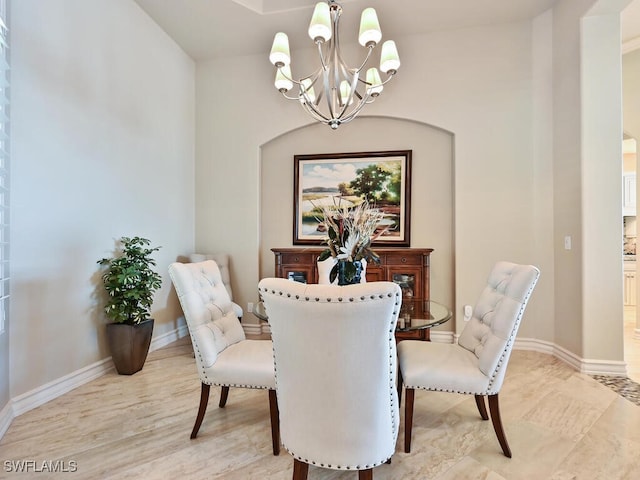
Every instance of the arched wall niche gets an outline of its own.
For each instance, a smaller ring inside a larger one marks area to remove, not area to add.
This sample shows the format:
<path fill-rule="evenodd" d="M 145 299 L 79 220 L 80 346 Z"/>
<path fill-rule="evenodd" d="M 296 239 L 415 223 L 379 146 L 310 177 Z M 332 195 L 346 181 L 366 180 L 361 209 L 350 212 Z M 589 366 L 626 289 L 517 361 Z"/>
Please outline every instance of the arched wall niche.
<path fill-rule="evenodd" d="M 361 116 L 353 122 L 341 126 L 336 132 L 321 124 L 313 124 L 284 133 L 262 145 L 260 155 L 259 258 L 260 278 L 274 276 L 274 256 L 270 249 L 293 246 L 293 214 L 294 154 L 324 154 L 348 152 L 412 150 L 411 183 L 411 247 L 434 248 L 431 260 L 431 297 L 448 305 L 454 305 L 454 135 L 450 132 L 427 124 L 405 119 Z M 453 325 L 442 325 L 443 330 L 453 330 Z"/>

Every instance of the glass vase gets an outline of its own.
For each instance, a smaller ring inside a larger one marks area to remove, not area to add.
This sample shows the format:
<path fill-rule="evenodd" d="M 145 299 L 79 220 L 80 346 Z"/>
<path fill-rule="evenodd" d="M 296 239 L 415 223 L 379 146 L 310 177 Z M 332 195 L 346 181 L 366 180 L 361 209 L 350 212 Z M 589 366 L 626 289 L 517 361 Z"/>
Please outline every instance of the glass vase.
<path fill-rule="evenodd" d="M 350 262 L 346 260 L 338 260 L 338 271 L 337 275 L 338 281 L 338 285 L 345 285 L 356 284 L 361 282 L 362 269 L 362 265 L 361 261 L 357 260 Z"/>

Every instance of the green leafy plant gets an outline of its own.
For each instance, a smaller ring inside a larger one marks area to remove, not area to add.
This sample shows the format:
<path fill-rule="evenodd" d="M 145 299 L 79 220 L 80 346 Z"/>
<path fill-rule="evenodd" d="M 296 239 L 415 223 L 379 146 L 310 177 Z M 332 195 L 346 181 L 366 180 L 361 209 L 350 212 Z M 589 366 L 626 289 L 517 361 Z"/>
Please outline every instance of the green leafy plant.
<path fill-rule="evenodd" d="M 138 324 L 149 317 L 154 292 L 161 287 L 161 276 L 151 268 L 157 264 L 151 256 L 153 252 L 158 251 L 160 247 L 149 247 L 150 240 L 136 236 L 132 238 L 122 237 L 120 241 L 122 247 L 119 255 L 113 258 L 104 258 L 96 262 L 105 268 L 102 278 L 106 290 L 109 296 L 105 309 L 106 316 L 116 323 Z"/>

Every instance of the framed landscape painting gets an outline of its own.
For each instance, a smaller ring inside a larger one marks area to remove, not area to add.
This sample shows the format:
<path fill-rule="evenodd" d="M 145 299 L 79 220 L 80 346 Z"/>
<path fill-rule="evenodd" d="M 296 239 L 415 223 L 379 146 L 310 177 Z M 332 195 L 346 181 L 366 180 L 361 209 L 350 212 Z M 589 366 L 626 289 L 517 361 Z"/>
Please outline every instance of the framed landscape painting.
<path fill-rule="evenodd" d="M 334 205 L 342 207 L 356 206 L 366 200 L 371 207 L 379 209 L 384 215 L 378 231 L 381 235 L 373 242 L 373 246 L 410 246 L 411 150 L 394 151 L 296 155 L 294 155 L 294 222 L 293 245 L 321 245 L 326 237 L 326 233 L 321 229 L 322 212 L 320 206 L 325 205 Z"/>

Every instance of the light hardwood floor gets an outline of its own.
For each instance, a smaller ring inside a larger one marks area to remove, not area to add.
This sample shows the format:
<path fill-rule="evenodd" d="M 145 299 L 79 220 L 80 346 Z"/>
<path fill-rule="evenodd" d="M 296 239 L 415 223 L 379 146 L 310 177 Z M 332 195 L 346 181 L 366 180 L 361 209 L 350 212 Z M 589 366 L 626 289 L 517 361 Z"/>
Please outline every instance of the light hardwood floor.
<path fill-rule="evenodd" d="M 105 375 L 15 419 L 0 443 L 0 478 L 165 479 L 222 479 L 226 480 L 291 479 L 293 458 L 283 449 L 279 457 L 272 456 L 267 391 L 231 389 L 226 409 L 217 408 L 219 389 L 212 390 L 209 408 L 197 439 L 189 440 L 198 405 L 200 388 L 188 337 L 150 354 L 144 369 L 133 376 Z M 491 479 L 564 480 L 575 479 L 640 479 L 640 408 L 588 376 L 578 373 L 551 356 L 532 352 L 514 351 L 501 396 L 503 420 L 514 458 L 508 459 L 502 454 L 490 422 L 481 421 L 472 396 L 416 391 L 413 450 L 409 455 L 402 452 L 402 428 L 393 462 L 374 468 L 374 479 Z M 31 460 L 41 467 L 43 462 L 59 460 L 78 467 L 74 473 L 11 473 L 6 470 L 18 460 Z M 309 479 L 357 479 L 354 472 L 339 472 L 310 467 Z"/>

